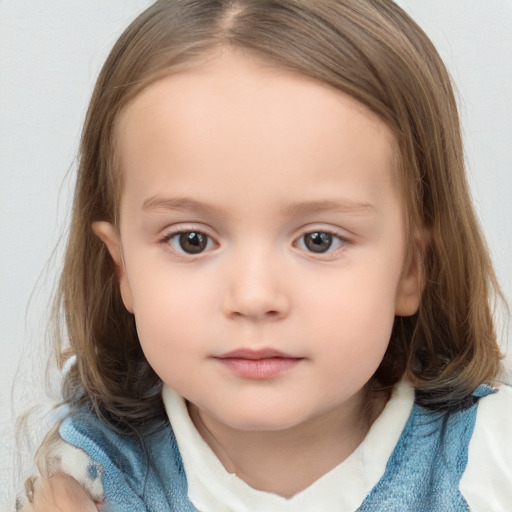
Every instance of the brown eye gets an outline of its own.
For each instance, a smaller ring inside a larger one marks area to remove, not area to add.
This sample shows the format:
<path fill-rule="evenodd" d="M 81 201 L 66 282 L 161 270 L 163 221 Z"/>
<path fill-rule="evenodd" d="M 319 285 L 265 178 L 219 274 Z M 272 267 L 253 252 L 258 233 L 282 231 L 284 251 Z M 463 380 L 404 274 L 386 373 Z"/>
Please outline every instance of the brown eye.
<path fill-rule="evenodd" d="M 202 252 L 207 248 L 209 237 L 203 233 L 190 231 L 192 232 L 184 232 L 176 234 L 173 238 L 177 239 L 176 242 L 178 242 L 179 248 L 184 252 L 188 254 L 198 254 Z"/>
<path fill-rule="evenodd" d="M 307 249 L 312 252 L 318 253 L 322 253 L 328 251 L 331 247 L 333 243 L 333 235 L 329 233 L 321 232 L 315 232 L 311 233 L 304 234 L 304 244 Z"/>

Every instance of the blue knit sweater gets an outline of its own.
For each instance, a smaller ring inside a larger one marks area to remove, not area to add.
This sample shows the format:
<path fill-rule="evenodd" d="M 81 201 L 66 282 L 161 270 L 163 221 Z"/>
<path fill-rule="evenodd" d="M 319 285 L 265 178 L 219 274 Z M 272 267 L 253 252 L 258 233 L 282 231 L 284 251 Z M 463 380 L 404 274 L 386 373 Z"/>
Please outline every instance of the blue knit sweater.
<path fill-rule="evenodd" d="M 434 512 L 468 511 L 468 506 L 459 490 L 459 482 L 467 465 L 468 447 L 475 424 L 477 405 L 477 399 L 475 404 L 464 410 L 450 414 L 436 414 L 415 404 L 399 440 L 387 464 L 384 475 L 363 502 L 359 510 L 363 512 Z M 174 434 L 170 425 L 163 430 L 146 438 L 144 443 L 136 439 L 126 439 L 108 429 L 93 415 L 86 411 L 80 411 L 66 418 L 59 428 L 63 440 L 84 451 L 89 457 L 88 477 L 92 480 L 101 478 L 105 499 L 111 512 L 169 512 L 196 512 L 187 496 L 187 479 Z M 492 389 L 482 385 L 475 392 L 476 399 L 492 393 Z"/>

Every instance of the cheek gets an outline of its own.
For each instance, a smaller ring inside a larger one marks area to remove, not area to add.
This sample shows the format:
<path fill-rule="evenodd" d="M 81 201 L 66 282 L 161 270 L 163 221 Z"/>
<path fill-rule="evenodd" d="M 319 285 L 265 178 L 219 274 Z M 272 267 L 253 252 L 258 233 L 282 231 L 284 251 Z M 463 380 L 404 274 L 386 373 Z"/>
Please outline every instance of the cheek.
<path fill-rule="evenodd" d="M 366 323 L 366 329 L 372 329 L 371 325 L 393 320 L 396 296 L 400 270 L 389 266 L 369 263 L 358 268 L 352 267 L 326 276 L 321 282 L 317 281 L 314 287 L 307 286 L 308 292 L 303 294 L 303 299 L 308 308 L 313 308 L 320 317 L 324 317 L 323 324 L 328 325 L 339 322 L 348 325 L 357 325 Z"/>
<path fill-rule="evenodd" d="M 215 290 L 213 283 L 206 280 L 204 274 L 190 270 L 186 266 L 175 268 L 164 262 L 158 261 L 162 258 L 153 258 L 148 262 L 138 265 L 136 261 L 131 267 L 136 270 L 130 273 L 129 278 L 133 296 L 135 317 L 141 319 L 145 318 L 156 324 L 163 322 L 164 326 L 171 321 L 173 324 L 186 322 L 190 319 L 197 318 L 202 314 L 200 310 L 205 308 L 207 303 L 211 302 L 211 297 Z"/>
<path fill-rule="evenodd" d="M 309 312 L 306 317 L 311 320 L 307 329 L 309 338 L 313 335 L 320 347 L 326 343 L 325 350 L 319 351 L 327 354 L 338 350 L 343 358 L 343 365 L 350 371 L 360 365 L 360 361 L 367 361 L 370 366 L 378 366 L 388 345 L 394 320 L 395 303 L 397 276 L 398 272 L 387 272 L 374 267 L 372 271 L 367 268 L 365 272 L 351 272 L 325 282 L 320 293 L 315 293 L 316 297 L 304 297 L 304 310 Z"/>
<path fill-rule="evenodd" d="M 316 325 L 320 327 L 309 331 L 317 340 L 311 354 L 322 366 L 324 374 L 324 382 L 328 386 L 342 378 L 345 385 L 354 387 L 354 391 L 364 385 L 372 376 L 380 365 L 389 343 L 394 319 L 393 311 L 389 308 L 383 309 L 376 303 L 374 308 L 361 296 L 343 304 L 329 314 L 317 312 L 321 322 Z"/>
<path fill-rule="evenodd" d="M 159 368 L 174 368 L 178 356 L 194 352 L 205 336 L 205 321 L 213 307 L 212 300 L 215 290 L 202 281 L 188 276 L 184 277 L 182 273 L 171 274 L 168 269 L 155 265 L 144 267 L 150 270 L 131 276 L 132 288 L 134 300 L 134 313 L 140 342 L 147 359 L 159 374 Z"/>
<path fill-rule="evenodd" d="M 162 380 L 176 389 L 176 384 L 191 378 L 194 370 L 186 363 L 190 360 L 197 360 L 198 355 L 197 350 L 200 345 L 199 341 L 204 338 L 204 333 L 198 332 L 198 320 L 196 312 L 189 308 L 185 308 L 180 304 L 169 300 L 154 306 L 144 307 L 139 303 L 139 309 L 135 311 L 136 326 L 141 346 L 147 360 L 153 369 Z"/>

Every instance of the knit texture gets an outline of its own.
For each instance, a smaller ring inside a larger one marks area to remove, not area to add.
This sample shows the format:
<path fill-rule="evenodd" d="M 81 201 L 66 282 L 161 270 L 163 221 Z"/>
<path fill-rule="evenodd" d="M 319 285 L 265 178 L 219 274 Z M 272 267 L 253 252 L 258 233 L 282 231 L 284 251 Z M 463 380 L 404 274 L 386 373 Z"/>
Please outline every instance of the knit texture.
<path fill-rule="evenodd" d="M 430 512 L 434 511 L 453 512 L 469 511 L 467 503 L 459 491 L 459 484 L 468 461 L 468 446 L 475 426 L 477 403 L 464 410 L 450 414 L 435 413 L 415 405 L 402 434 L 387 464 L 385 474 L 364 501 L 359 512 L 389 511 Z M 480 387 L 475 394 L 482 396 L 492 392 L 491 388 Z"/>

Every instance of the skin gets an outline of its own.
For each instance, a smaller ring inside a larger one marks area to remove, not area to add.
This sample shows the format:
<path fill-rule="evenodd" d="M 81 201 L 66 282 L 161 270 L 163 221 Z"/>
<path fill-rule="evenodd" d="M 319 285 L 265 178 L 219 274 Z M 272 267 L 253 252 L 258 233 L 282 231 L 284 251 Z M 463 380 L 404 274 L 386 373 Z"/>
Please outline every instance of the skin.
<path fill-rule="evenodd" d="M 81 487 L 77 481 L 66 475 L 59 474 L 49 479 L 38 477 L 35 488 L 34 499 L 32 504 L 27 503 L 20 512 L 97 512 L 98 508 Z"/>
<path fill-rule="evenodd" d="M 107 222 L 94 223 L 93 229 L 105 243 L 118 267 L 120 289 L 126 308 L 135 315 L 140 342 L 148 360 L 163 381 L 188 400 L 190 414 L 199 431 L 226 468 L 256 488 L 289 497 L 303 489 L 344 460 L 361 442 L 386 401 L 382 397 L 369 416 L 364 387 L 379 365 L 388 344 L 395 315 L 412 315 L 417 309 L 422 291 L 413 258 L 406 258 L 406 234 L 403 203 L 396 180 L 394 138 L 384 123 L 355 100 L 321 83 L 225 49 L 199 65 L 160 80 L 141 93 L 124 111 L 117 125 L 117 141 L 123 179 L 119 231 Z M 218 357 L 237 349 L 281 351 L 296 362 L 270 378 L 248 378 L 238 375 Z M 180 243 L 180 233 L 201 232 L 207 242 L 203 252 L 188 254 Z M 325 252 L 314 252 L 306 242 L 310 233 L 331 233 L 331 244 Z"/>

